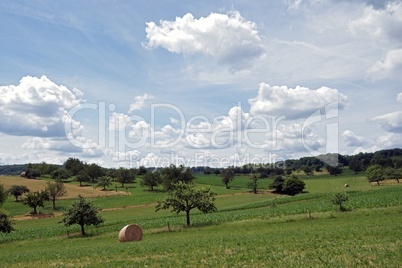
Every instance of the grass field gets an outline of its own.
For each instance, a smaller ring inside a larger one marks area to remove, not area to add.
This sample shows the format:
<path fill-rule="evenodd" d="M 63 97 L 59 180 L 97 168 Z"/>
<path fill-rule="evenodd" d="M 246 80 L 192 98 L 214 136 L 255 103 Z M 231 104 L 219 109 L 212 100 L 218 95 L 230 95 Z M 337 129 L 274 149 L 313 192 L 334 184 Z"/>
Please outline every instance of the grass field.
<path fill-rule="evenodd" d="M 61 211 L 72 203 L 71 198 L 57 201 L 58 211 L 52 211 L 49 202 L 44 209 L 39 209 L 44 213 L 53 212 L 55 217 L 28 219 L 29 208 L 9 197 L 4 206 L 14 217 L 16 231 L 9 234 L 0 234 L 0 267 L 183 267 L 381 267 L 400 267 L 402 263 L 402 207 L 402 186 L 391 181 L 379 186 L 369 184 L 363 174 L 346 173 L 336 177 L 323 174 L 302 177 L 306 184 L 306 192 L 292 197 L 273 194 L 266 190 L 271 179 L 259 179 L 259 194 L 252 194 L 246 187 L 249 177 L 237 176 L 228 189 L 223 186 L 218 175 L 197 175 L 196 183 L 200 186 L 208 186 L 218 193 L 216 200 L 218 212 L 204 215 L 194 210 L 191 215 L 193 225 L 189 228 L 184 227 L 186 216 L 163 211 L 155 212 L 155 202 L 166 194 L 159 189 L 153 192 L 139 186 L 139 183 L 130 184 L 127 189 L 119 188 L 125 195 L 93 198 L 95 204 L 103 208 L 101 214 L 106 220 L 101 226 L 87 228 L 89 237 L 80 238 L 78 226 L 66 227 L 59 223 Z M 128 223 L 139 223 L 145 231 L 142 242 L 118 243 L 117 238 L 119 230 Z M 338 212 L 330 200 L 333 193 L 346 191 L 350 199 L 345 204 L 348 212 Z M 96 191 L 93 187 L 79 187 L 72 185 L 77 188 L 87 188 Z M 172 226 L 172 231 L 168 232 L 167 223 Z M 350 184 L 348 188 L 343 187 L 345 183 Z"/>

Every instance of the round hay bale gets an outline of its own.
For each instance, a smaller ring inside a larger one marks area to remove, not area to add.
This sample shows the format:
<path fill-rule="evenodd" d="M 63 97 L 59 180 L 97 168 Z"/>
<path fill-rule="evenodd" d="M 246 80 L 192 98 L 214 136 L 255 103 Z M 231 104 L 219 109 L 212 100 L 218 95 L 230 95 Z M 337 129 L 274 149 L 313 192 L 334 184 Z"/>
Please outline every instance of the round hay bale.
<path fill-rule="evenodd" d="M 134 224 L 130 224 L 121 229 L 119 233 L 119 241 L 121 242 L 140 241 L 142 240 L 142 236 L 143 232 L 141 227 L 138 225 Z"/>

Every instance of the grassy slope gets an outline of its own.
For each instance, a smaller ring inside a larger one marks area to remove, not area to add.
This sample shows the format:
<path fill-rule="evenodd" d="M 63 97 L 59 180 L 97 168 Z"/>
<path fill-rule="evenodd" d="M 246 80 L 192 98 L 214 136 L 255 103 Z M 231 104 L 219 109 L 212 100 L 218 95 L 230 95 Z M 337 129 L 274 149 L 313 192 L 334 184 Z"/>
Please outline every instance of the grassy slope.
<path fill-rule="evenodd" d="M 107 220 L 99 229 L 89 228 L 89 233 L 96 235 L 85 238 L 76 237 L 66 238 L 66 229 L 59 223 L 60 217 L 32 220 L 17 221 L 15 226 L 18 231 L 8 235 L 0 235 L 0 262 L 2 266 L 78 266 L 89 265 L 96 267 L 113 265 L 118 266 L 187 266 L 290 266 L 389 266 L 402 262 L 402 256 L 400 236 L 402 228 L 395 222 L 400 222 L 402 213 L 402 185 L 371 186 L 363 176 L 347 173 L 337 177 L 326 175 L 304 177 L 307 193 L 293 197 L 284 197 L 267 193 L 255 195 L 248 193 L 246 187 L 248 177 L 237 177 L 231 184 L 231 189 L 225 189 L 217 176 L 200 176 L 196 182 L 202 186 L 210 186 L 220 194 L 216 202 L 219 212 L 205 215 L 194 212 L 191 217 L 195 227 L 182 229 L 180 225 L 184 224 L 184 215 L 177 216 L 167 211 L 154 212 L 153 202 L 166 194 L 160 191 L 150 192 L 139 187 L 138 183 L 132 184 L 128 190 L 132 195 L 127 196 L 100 198 L 95 199 L 95 203 L 103 208 L 121 208 L 105 210 L 101 214 Z M 137 243 L 117 243 L 117 233 L 121 227 L 132 222 L 139 223 L 145 230 L 144 241 Z M 346 213 L 335 212 L 334 207 L 329 201 L 331 193 L 338 191 L 348 191 L 350 198 L 346 206 L 353 210 Z M 14 214 L 26 213 L 28 208 L 9 199 L 6 203 L 5 209 L 15 209 Z M 165 232 L 167 221 L 175 226 L 176 232 Z M 71 200 L 60 200 L 60 207 L 67 207 Z M 265 187 L 271 180 L 265 179 L 260 181 L 260 187 Z M 309 210 L 314 220 L 307 220 Z M 79 228 L 71 227 L 69 232 L 76 232 Z M 350 184 L 349 188 L 342 187 L 346 183 Z M 273 199 L 277 205 L 272 207 Z"/>

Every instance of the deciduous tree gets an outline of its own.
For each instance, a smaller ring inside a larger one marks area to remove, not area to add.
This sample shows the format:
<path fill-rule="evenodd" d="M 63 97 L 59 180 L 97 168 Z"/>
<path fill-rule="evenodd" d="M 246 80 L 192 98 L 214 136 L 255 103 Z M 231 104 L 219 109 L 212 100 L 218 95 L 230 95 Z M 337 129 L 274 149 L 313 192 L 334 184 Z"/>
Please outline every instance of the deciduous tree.
<path fill-rule="evenodd" d="M 117 171 L 117 181 L 121 183 L 121 184 L 124 189 L 124 184 L 130 183 L 134 182 L 135 178 L 135 172 L 133 172 L 129 169 L 123 168 L 119 168 Z"/>
<path fill-rule="evenodd" d="M 257 194 L 258 181 L 259 179 L 255 173 L 250 179 L 247 185 L 250 189 L 251 188 L 254 194 Z"/>
<path fill-rule="evenodd" d="M 69 209 L 63 214 L 63 219 L 61 222 L 68 226 L 75 224 L 80 224 L 82 237 L 86 235 L 85 230 L 85 225 L 92 225 L 96 226 L 105 221 L 98 213 L 101 209 L 92 205 L 92 201 L 88 200 L 81 196 L 79 196 L 79 199 L 73 203 Z"/>
<path fill-rule="evenodd" d="M 165 168 L 162 170 L 162 174 L 163 184 L 165 190 L 169 191 L 173 189 L 173 185 L 179 183 L 177 182 L 187 183 L 191 183 L 195 178 L 191 170 L 181 165 L 178 168 L 174 165 L 170 165 L 170 167 Z"/>
<path fill-rule="evenodd" d="M 336 193 L 332 198 L 332 200 L 331 200 L 334 205 L 339 205 L 339 209 L 340 211 L 344 211 L 346 209 L 341 205 L 348 200 L 348 196 L 344 193 Z"/>
<path fill-rule="evenodd" d="M 101 177 L 100 177 L 98 181 L 97 186 L 102 187 L 103 187 L 103 190 L 106 190 L 106 187 L 108 187 L 112 185 L 112 178 L 107 176 L 103 176 Z"/>
<path fill-rule="evenodd" d="M 140 185 L 144 187 L 148 187 L 152 192 L 154 188 L 155 187 L 162 183 L 162 179 L 159 173 L 160 172 L 151 172 L 149 171 L 143 176 L 140 182 Z"/>
<path fill-rule="evenodd" d="M 59 197 L 65 196 L 67 193 L 64 183 L 60 182 L 61 181 L 52 182 L 48 181 L 47 184 L 47 186 L 45 190 L 47 191 L 52 202 L 52 206 L 55 211 L 56 208 L 56 199 Z"/>
<path fill-rule="evenodd" d="M 235 174 L 234 170 L 230 167 L 225 169 L 221 172 L 221 180 L 224 185 L 225 183 L 226 189 L 229 189 L 229 183 L 234 180 Z"/>
<path fill-rule="evenodd" d="M 196 208 L 204 213 L 213 212 L 217 210 L 215 204 L 214 205 L 215 197 L 214 199 L 215 194 L 209 188 L 197 189 L 194 188 L 194 184 L 180 182 L 173 185 L 172 190 L 168 194 L 167 198 L 162 201 L 158 201 L 158 204 L 156 206 L 156 211 L 163 209 L 167 209 L 172 208 L 171 212 L 176 212 L 178 215 L 181 211 L 186 213 L 186 222 L 187 226 L 190 226 L 190 211 Z"/>
<path fill-rule="evenodd" d="M 384 180 L 384 176 L 383 174 L 382 167 L 379 165 L 377 164 L 369 166 L 366 170 L 366 176 L 369 182 L 377 182 L 377 185 L 380 185 L 380 181 Z"/>
<path fill-rule="evenodd" d="M 26 197 L 23 201 L 23 205 L 24 204 L 34 209 L 33 214 L 37 214 L 37 207 L 44 207 L 44 202 L 49 200 L 49 195 L 47 191 L 42 190 L 40 191 L 31 192 L 27 193 Z"/>
<path fill-rule="evenodd" d="M 15 201 L 18 202 L 19 200 L 18 198 L 24 194 L 25 193 L 29 192 L 29 188 L 23 185 L 12 185 L 8 190 L 9 193 L 15 197 Z"/>

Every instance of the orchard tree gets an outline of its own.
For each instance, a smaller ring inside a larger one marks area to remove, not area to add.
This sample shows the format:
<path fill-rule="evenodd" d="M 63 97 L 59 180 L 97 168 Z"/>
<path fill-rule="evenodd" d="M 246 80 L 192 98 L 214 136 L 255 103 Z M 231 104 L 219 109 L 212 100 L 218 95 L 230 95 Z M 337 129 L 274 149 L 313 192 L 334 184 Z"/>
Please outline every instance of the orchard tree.
<path fill-rule="evenodd" d="M 235 174 L 234 170 L 230 167 L 225 169 L 221 172 L 221 180 L 224 185 L 225 183 L 226 189 L 229 189 L 229 183 L 234 180 Z"/>
<path fill-rule="evenodd" d="M 8 190 L 9 193 L 15 197 L 15 201 L 18 202 L 19 200 L 18 198 L 24 194 L 24 193 L 28 193 L 29 191 L 28 187 L 27 187 L 23 185 L 12 185 Z"/>
<path fill-rule="evenodd" d="M 379 164 L 369 166 L 366 170 L 366 176 L 369 182 L 377 182 L 377 185 L 380 185 L 380 181 L 384 180 L 384 178 L 382 168 Z"/>
<path fill-rule="evenodd" d="M 103 187 L 103 190 L 106 190 L 106 187 L 108 187 L 112 185 L 112 178 L 108 176 L 103 176 L 101 177 L 100 177 L 98 181 L 97 186 L 102 187 Z"/>
<path fill-rule="evenodd" d="M 215 199 L 214 197 L 216 194 L 212 192 L 209 188 L 195 189 L 195 185 L 192 183 L 186 183 L 180 182 L 176 184 L 173 184 L 173 188 L 168 194 L 167 198 L 162 201 L 158 201 L 156 207 L 156 211 L 163 209 L 165 210 L 171 208 L 171 212 L 176 212 L 178 215 L 181 211 L 186 213 L 186 222 L 187 226 L 190 226 L 190 211 L 196 208 L 204 213 L 213 212 L 217 210 L 214 203 Z"/>
<path fill-rule="evenodd" d="M 56 181 L 63 181 L 67 180 L 70 176 L 71 175 L 67 170 L 63 168 L 60 168 L 52 172 L 51 177 Z"/>
<path fill-rule="evenodd" d="M 85 170 L 89 177 L 91 182 L 94 183 L 96 182 L 98 178 L 102 177 L 104 175 L 104 171 L 101 166 L 98 165 L 94 163 L 85 166 Z"/>
<path fill-rule="evenodd" d="M 78 197 L 79 199 L 73 203 L 69 209 L 63 214 L 63 219 L 61 222 L 68 226 L 75 224 L 80 224 L 82 237 L 86 235 L 85 230 L 85 225 L 92 225 L 96 226 L 105 221 L 98 213 L 101 209 L 92 205 L 92 202 L 79 195 Z"/>
<path fill-rule="evenodd" d="M 326 168 L 328 171 L 330 175 L 338 176 L 336 175 L 341 174 L 343 173 L 343 169 L 341 165 L 337 165 L 335 166 L 331 165 L 327 165 Z"/>
<path fill-rule="evenodd" d="M 86 182 L 90 181 L 90 178 L 88 174 L 83 170 L 81 170 L 75 177 L 75 181 L 78 181 L 80 183 L 80 187 L 82 187 L 82 182 Z"/>
<path fill-rule="evenodd" d="M 140 182 L 140 185 L 143 187 L 147 187 L 152 191 L 154 190 L 154 186 L 155 187 L 162 183 L 162 179 L 159 173 L 160 172 L 151 172 L 149 171 L 143 176 Z"/>
<path fill-rule="evenodd" d="M 37 214 L 37 207 L 44 207 L 44 202 L 49 200 L 49 195 L 47 191 L 42 190 L 40 191 L 30 192 L 26 194 L 26 198 L 23 200 L 23 204 L 24 204 L 32 208 L 33 208 L 33 214 Z"/>
<path fill-rule="evenodd" d="M 133 183 L 135 179 L 135 172 L 132 171 L 132 170 L 120 167 L 117 171 L 117 182 L 120 182 L 122 187 L 124 188 L 124 184 L 131 183 Z"/>
<path fill-rule="evenodd" d="M 80 160 L 77 158 L 68 158 L 64 164 L 65 169 L 72 175 L 75 176 L 84 169 L 84 163 Z"/>
<path fill-rule="evenodd" d="M 47 184 L 47 186 L 45 190 L 47 191 L 50 198 L 52 202 L 52 206 L 55 211 L 56 208 L 56 199 L 59 197 L 65 196 L 67 193 L 64 183 L 60 182 L 61 181 L 52 182 L 48 181 Z"/>
<path fill-rule="evenodd" d="M 345 211 L 345 208 L 341 205 L 348 200 L 348 196 L 344 193 L 336 193 L 332 198 L 332 200 L 331 200 L 334 205 L 339 205 L 339 210 L 341 211 Z"/>
<path fill-rule="evenodd" d="M 174 185 L 180 182 L 183 183 L 191 183 L 195 178 L 191 170 L 181 165 L 178 168 L 174 165 L 170 165 L 170 167 L 164 168 L 162 171 L 162 182 L 165 190 L 169 191 L 173 189 Z"/>

